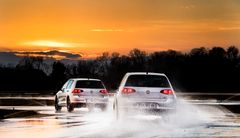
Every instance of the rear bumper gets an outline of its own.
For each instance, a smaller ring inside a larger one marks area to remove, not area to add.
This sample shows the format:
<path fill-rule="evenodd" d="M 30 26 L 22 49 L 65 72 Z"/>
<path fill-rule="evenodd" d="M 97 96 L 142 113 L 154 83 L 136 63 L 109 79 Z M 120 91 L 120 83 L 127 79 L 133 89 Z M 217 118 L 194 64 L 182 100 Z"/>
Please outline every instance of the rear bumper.
<path fill-rule="evenodd" d="M 72 103 L 73 107 L 81 107 L 79 108 L 84 107 L 93 107 L 91 106 L 98 107 L 107 107 L 108 105 L 108 103 Z"/>
<path fill-rule="evenodd" d="M 72 96 L 71 99 L 70 98 L 72 104 L 108 104 L 109 99 L 108 96 L 104 97 L 97 97 L 81 96 L 82 97 L 76 96 Z"/>
<path fill-rule="evenodd" d="M 118 99 L 118 104 L 119 108 L 135 109 L 150 110 L 175 110 L 176 108 L 176 99 L 167 99 L 163 100 L 155 99 L 127 99 L 123 98 L 125 99 Z"/>

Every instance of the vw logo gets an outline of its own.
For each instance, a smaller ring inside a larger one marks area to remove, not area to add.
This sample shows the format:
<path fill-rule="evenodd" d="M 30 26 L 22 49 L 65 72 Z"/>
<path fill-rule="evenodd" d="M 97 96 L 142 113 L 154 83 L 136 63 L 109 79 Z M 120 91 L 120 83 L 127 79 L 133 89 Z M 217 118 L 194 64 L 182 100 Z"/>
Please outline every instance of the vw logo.
<path fill-rule="evenodd" d="M 93 92 L 94 91 L 90 91 L 91 95 Z"/>
<path fill-rule="evenodd" d="M 150 91 L 148 90 L 147 89 L 146 94 L 150 94 Z"/>

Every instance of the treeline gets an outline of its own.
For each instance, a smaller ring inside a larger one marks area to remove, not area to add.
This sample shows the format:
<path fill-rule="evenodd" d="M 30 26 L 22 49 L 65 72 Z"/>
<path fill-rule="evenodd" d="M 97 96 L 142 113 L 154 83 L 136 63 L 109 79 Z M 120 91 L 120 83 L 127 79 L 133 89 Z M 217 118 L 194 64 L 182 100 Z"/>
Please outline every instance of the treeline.
<path fill-rule="evenodd" d="M 79 60 L 77 64 L 73 64 L 67 65 L 57 61 L 50 65 L 45 63 L 43 58 L 39 57 L 24 57 L 15 68 L 0 66 L 0 91 L 25 91 L 29 92 L 36 91 L 44 91 L 48 90 L 55 91 L 61 88 L 61 87 L 66 80 L 70 78 L 86 77 L 93 78 L 99 78 L 104 82 L 109 90 L 113 90 L 117 88 L 122 78 L 126 72 L 154 72 L 165 73 L 170 79 L 174 87 L 177 91 L 194 92 L 240 92 L 240 57 L 238 48 L 232 46 L 226 49 L 219 47 L 215 47 L 208 49 L 204 47 L 192 49 L 189 53 L 184 53 L 172 50 L 149 53 L 136 49 L 131 50 L 128 55 L 121 55 L 118 53 L 105 53 L 93 60 Z"/>

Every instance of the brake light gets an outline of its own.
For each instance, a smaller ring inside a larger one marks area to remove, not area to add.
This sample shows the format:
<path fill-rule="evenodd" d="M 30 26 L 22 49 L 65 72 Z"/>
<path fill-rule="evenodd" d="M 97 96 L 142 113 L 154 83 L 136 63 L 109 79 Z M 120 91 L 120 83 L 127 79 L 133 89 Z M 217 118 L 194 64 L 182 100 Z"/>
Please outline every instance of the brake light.
<path fill-rule="evenodd" d="M 132 88 L 123 88 L 122 93 L 124 94 L 128 94 L 136 92 L 136 90 Z"/>
<path fill-rule="evenodd" d="M 105 89 L 103 90 L 98 91 L 103 94 L 107 94 L 109 92 Z"/>
<path fill-rule="evenodd" d="M 75 89 L 71 92 L 74 93 L 79 93 L 83 92 L 83 90 L 79 89 Z"/>
<path fill-rule="evenodd" d="M 168 95 L 170 95 L 174 93 L 173 90 L 169 89 L 163 89 L 165 90 L 161 90 L 160 93 Z"/>

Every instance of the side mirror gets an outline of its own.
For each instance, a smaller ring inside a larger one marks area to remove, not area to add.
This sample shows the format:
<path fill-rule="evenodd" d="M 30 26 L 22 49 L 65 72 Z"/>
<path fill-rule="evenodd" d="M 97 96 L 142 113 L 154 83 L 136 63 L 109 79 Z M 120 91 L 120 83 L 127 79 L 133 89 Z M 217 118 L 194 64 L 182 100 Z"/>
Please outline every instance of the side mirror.
<path fill-rule="evenodd" d="M 62 88 L 61 91 L 64 92 L 65 90 L 65 88 Z"/>

